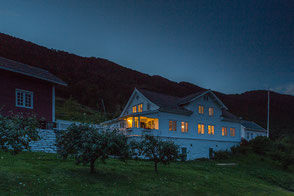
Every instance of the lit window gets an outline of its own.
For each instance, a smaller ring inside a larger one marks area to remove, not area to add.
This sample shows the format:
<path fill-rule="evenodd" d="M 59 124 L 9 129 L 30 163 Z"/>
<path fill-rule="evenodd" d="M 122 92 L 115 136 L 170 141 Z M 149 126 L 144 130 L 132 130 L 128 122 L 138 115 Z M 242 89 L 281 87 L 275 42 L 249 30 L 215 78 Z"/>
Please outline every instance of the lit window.
<path fill-rule="evenodd" d="M 214 135 L 214 126 L 212 125 L 208 125 L 208 134 L 213 135 Z"/>
<path fill-rule="evenodd" d="M 147 129 L 154 129 L 158 130 L 159 129 L 158 124 L 159 126 L 158 119 L 159 118 L 153 118 L 145 117 L 141 116 L 140 119 L 140 128 Z"/>
<path fill-rule="evenodd" d="M 198 124 L 198 134 L 204 134 L 204 130 L 205 132 L 204 128 L 204 124 Z"/>
<path fill-rule="evenodd" d="M 199 105 L 198 110 L 199 110 L 199 114 L 204 114 L 204 106 Z"/>
<path fill-rule="evenodd" d="M 130 117 L 128 119 L 127 117 L 126 124 L 126 128 L 132 128 L 133 126 L 132 122 L 133 124 L 133 119 L 134 118 Z"/>
<path fill-rule="evenodd" d="M 188 132 L 188 122 L 181 122 L 181 131 L 184 132 Z"/>
<path fill-rule="evenodd" d="M 139 121 L 138 117 L 134 117 L 134 121 L 136 129 L 137 128 L 139 128 Z"/>
<path fill-rule="evenodd" d="M 170 120 L 169 123 L 169 131 L 176 131 L 177 127 L 177 121 L 174 121 Z"/>
<path fill-rule="evenodd" d="M 137 106 L 133 106 L 132 109 L 134 114 L 135 113 L 137 112 Z"/>
<path fill-rule="evenodd" d="M 21 90 L 17 89 L 16 92 L 16 106 L 18 107 L 31 108 L 32 110 L 33 106 L 33 92 Z"/>
<path fill-rule="evenodd" d="M 143 106 L 144 105 L 140 104 L 138 106 L 138 112 L 142 112 L 143 108 Z"/>
<path fill-rule="evenodd" d="M 209 116 L 213 116 L 214 112 L 214 110 L 211 106 L 209 109 Z"/>
<path fill-rule="evenodd" d="M 230 136 L 235 136 L 235 128 L 230 128 Z"/>
<path fill-rule="evenodd" d="M 227 136 L 227 127 L 222 127 L 222 136 Z"/>

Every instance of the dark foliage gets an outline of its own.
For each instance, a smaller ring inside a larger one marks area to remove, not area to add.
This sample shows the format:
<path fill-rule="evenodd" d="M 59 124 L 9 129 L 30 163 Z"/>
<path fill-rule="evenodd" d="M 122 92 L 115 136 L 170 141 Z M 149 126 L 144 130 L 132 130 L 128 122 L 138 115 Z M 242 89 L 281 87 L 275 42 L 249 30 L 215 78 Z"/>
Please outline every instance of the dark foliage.
<path fill-rule="evenodd" d="M 0 115 L 0 149 L 7 151 L 11 148 L 11 153 L 15 155 L 24 150 L 30 150 L 30 145 L 29 145 L 31 141 L 36 141 L 40 139 L 38 133 L 39 122 L 35 116 L 30 116 L 19 113 L 19 114 L 8 116 L 10 117 Z"/>
<path fill-rule="evenodd" d="M 104 101 L 106 112 L 116 117 L 121 111 L 135 87 L 142 88 L 178 96 L 185 96 L 203 90 L 201 87 L 185 82 L 176 83 L 160 76 L 151 76 L 119 65 L 105 59 L 91 57 L 87 58 L 65 52 L 47 48 L 19 39 L 0 33 L 0 56 L 38 67 L 48 70 L 56 75 L 68 83 L 68 87 L 63 87 L 59 86 L 57 89 L 57 95 L 66 98 L 73 97 L 80 103 L 96 109 L 102 112 L 103 110 L 102 100 Z M 240 94 L 228 95 L 217 93 L 217 94 L 233 113 L 246 119 L 255 121 L 265 128 L 266 126 L 267 91 L 251 91 Z M 271 119 L 270 123 L 271 131 L 271 138 L 275 138 L 284 134 L 294 134 L 294 122 L 292 118 L 294 115 L 294 96 L 284 95 L 271 92 Z"/>
<path fill-rule="evenodd" d="M 74 124 L 69 127 L 67 131 L 60 133 L 58 141 L 59 152 L 62 157 L 66 159 L 69 155 L 73 156 L 77 164 L 81 163 L 85 165 L 90 163 L 90 169 L 91 173 L 94 173 L 95 164 L 96 160 L 100 159 L 105 164 L 105 160 L 109 158 L 109 156 L 117 156 L 122 160 L 126 160 L 129 156 L 129 147 L 127 143 L 127 138 L 123 135 L 116 131 L 103 131 L 96 128 L 88 124 L 80 124 L 78 125 Z"/>
<path fill-rule="evenodd" d="M 138 154 L 143 156 L 154 162 L 154 168 L 155 172 L 158 172 L 158 166 L 157 168 L 158 163 L 162 163 L 162 164 L 166 165 L 173 161 L 177 161 L 180 157 L 179 151 L 179 147 L 176 145 L 171 141 L 163 141 L 153 136 L 145 135 L 142 141 L 136 145 L 138 149 Z M 137 142 L 132 142 L 135 143 Z"/>
<path fill-rule="evenodd" d="M 222 151 L 218 151 L 214 152 L 214 159 L 220 160 L 229 159 L 231 156 L 231 152 L 227 150 L 220 150 Z"/>

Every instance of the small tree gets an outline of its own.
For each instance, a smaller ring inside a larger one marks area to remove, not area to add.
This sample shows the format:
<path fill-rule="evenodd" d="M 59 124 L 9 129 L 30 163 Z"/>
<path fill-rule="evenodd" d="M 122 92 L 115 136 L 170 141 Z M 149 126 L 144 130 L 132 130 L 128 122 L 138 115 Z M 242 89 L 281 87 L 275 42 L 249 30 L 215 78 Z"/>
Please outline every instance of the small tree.
<path fill-rule="evenodd" d="M 142 141 L 139 146 L 139 154 L 144 156 L 146 158 L 153 161 L 154 163 L 154 169 L 157 174 L 158 170 L 158 166 L 157 168 L 158 163 L 161 163 L 165 165 L 169 164 L 170 162 L 175 161 L 179 158 L 180 158 L 179 151 L 179 147 L 176 145 L 171 141 L 163 141 L 153 136 L 145 135 Z"/>
<path fill-rule="evenodd" d="M 68 155 L 72 155 L 75 159 L 77 164 L 81 163 L 85 165 L 89 163 L 91 173 L 94 173 L 96 160 L 100 159 L 104 164 L 106 159 L 108 159 L 110 155 L 117 156 L 122 160 L 126 160 L 129 156 L 129 147 L 127 143 L 127 138 L 116 130 L 112 131 L 101 131 L 94 127 L 87 124 L 80 124 L 78 125 L 74 124 L 69 127 L 67 131 L 60 133 L 60 136 L 58 140 L 59 152 L 65 159 Z"/>
<path fill-rule="evenodd" d="M 33 141 L 37 141 L 39 139 L 38 130 L 39 123 L 36 117 L 34 116 L 24 116 L 21 112 L 20 114 L 14 115 L 7 117 L 0 115 L 0 148 L 6 151 L 8 151 L 8 149 L 12 149 L 11 153 L 16 154 L 26 149 L 26 150 L 30 150 L 29 142 Z"/>

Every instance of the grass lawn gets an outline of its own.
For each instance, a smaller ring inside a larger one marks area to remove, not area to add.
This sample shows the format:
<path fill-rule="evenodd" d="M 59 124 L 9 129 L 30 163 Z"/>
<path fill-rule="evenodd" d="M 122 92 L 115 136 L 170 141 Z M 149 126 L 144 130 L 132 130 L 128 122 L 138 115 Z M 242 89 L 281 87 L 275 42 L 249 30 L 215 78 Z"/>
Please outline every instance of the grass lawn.
<path fill-rule="evenodd" d="M 137 161 L 131 160 L 126 163 L 113 159 L 107 160 L 107 164 L 97 163 L 95 174 L 90 174 L 87 166 L 78 166 L 74 164 L 73 160 L 62 160 L 57 158 L 55 154 L 35 153 L 26 152 L 13 156 L 8 153 L 0 152 L 0 195 L 110 195 L 267 195 L 294 195 L 294 171 L 283 171 L 269 161 L 253 155 L 249 157 L 242 157 L 227 161 L 237 163 L 237 166 L 217 166 L 218 161 L 203 161 L 180 163 L 174 163 L 168 166 L 159 165 L 159 171 L 158 175 L 153 172 L 153 163 L 146 161 Z"/>

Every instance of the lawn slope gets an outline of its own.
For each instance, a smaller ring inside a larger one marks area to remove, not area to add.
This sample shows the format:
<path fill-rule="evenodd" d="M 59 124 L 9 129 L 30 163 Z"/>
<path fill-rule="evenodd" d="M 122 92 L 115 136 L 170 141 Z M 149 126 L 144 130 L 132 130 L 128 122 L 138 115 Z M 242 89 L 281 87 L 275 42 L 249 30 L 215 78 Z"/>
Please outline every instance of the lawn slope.
<path fill-rule="evenodd" d="M 0 195 L 110 195 L 294 195 L 294 175 L 293 171 L 283 171 L 262 158 L 253 156 L 244 158 L 238 158 L 229 161 L 239 164 L 236 166 L 216 166 L 217 161 L 204 161 L 180 163 L 174 163 L 168 166 L 159 166 L 159 174 L 154 174 L 152 162 L 144 161 L 129 161 L 125 163 L 112 159 L 107 161 L 107 164 L 97 163 L 97 173 L 91 175 L 87 166 L 78 166 L 74 164 L 72 160 L 65 160 L 57 159 L 55 154 L 35 153 L 26 152 L 15 156 L 0 151 Z"/>

